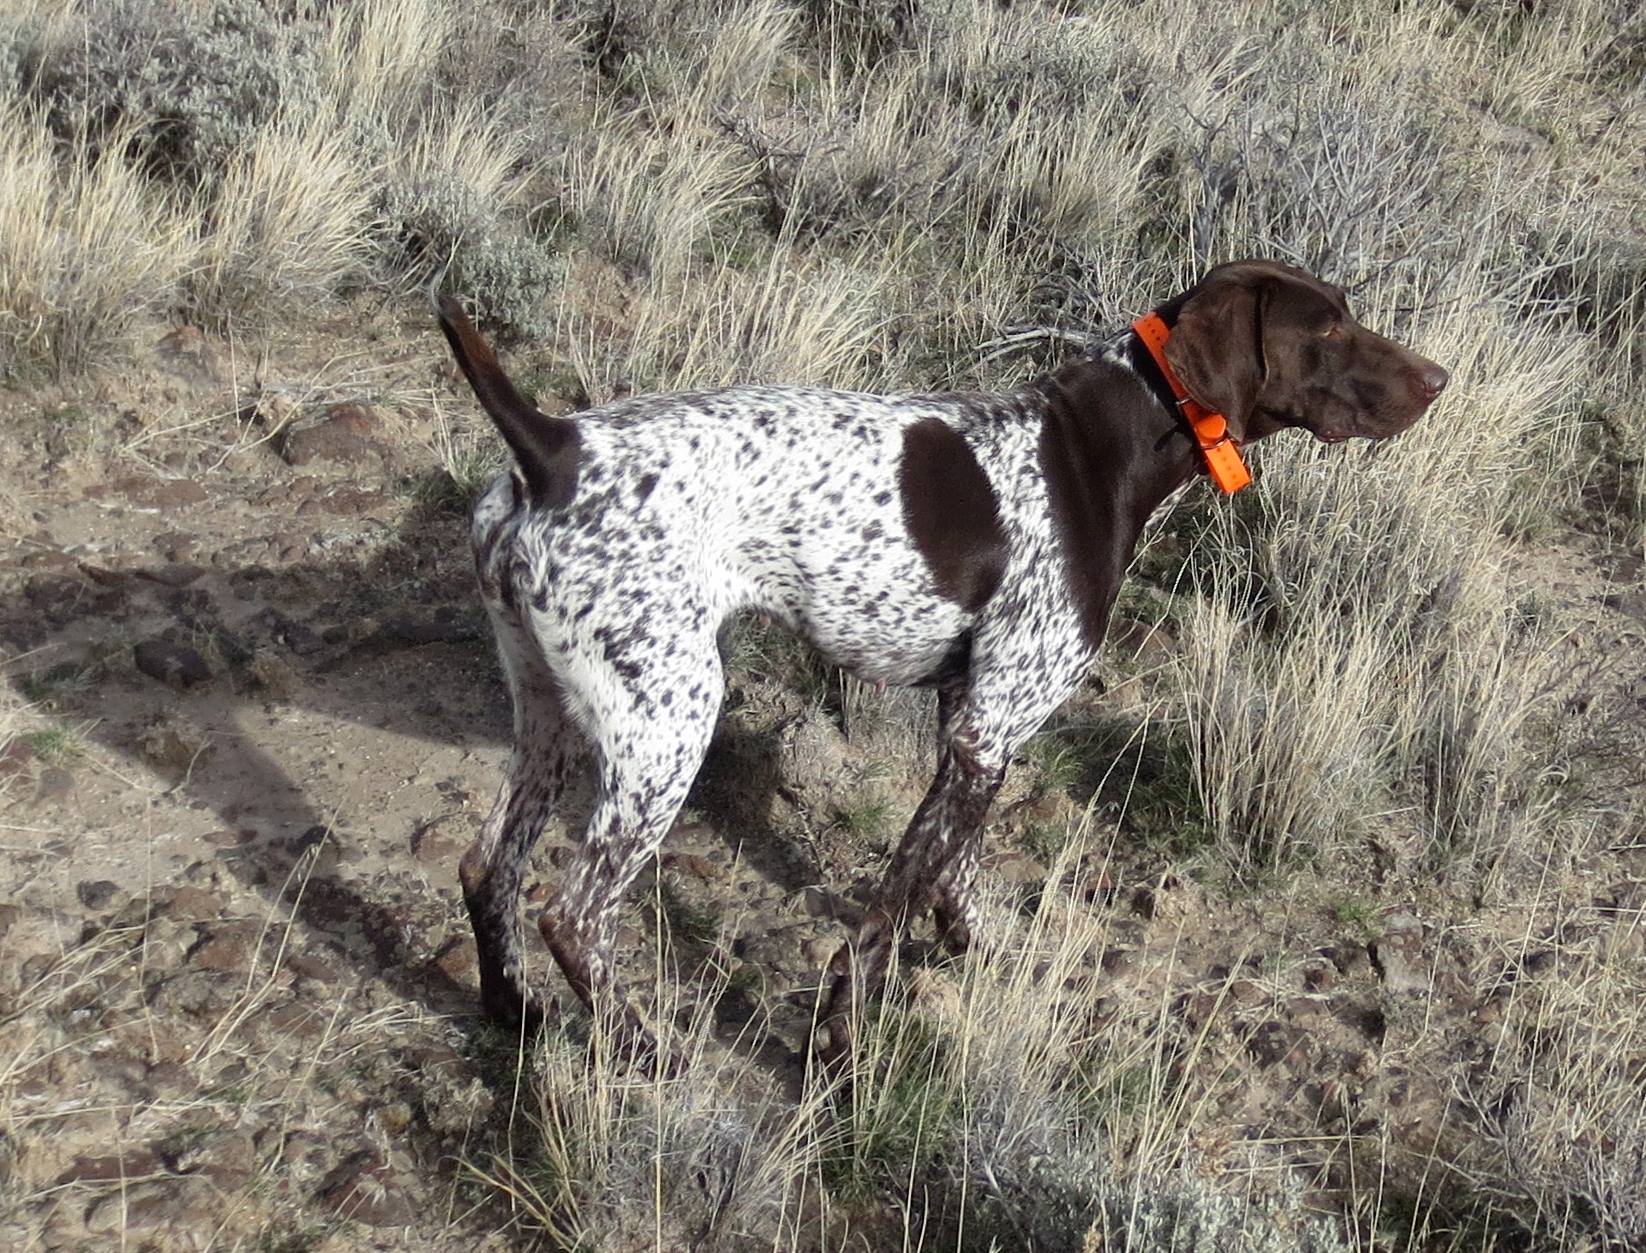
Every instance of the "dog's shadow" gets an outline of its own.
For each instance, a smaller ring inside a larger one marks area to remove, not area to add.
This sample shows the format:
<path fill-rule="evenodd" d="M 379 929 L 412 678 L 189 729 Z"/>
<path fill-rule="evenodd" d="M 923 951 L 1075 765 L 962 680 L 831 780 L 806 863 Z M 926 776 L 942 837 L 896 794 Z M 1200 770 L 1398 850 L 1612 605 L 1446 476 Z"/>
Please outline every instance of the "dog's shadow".
<path fill-rule="evenodd" d="M 448 936 L 472 945 L 455 889 L 456 846 L 420 863 L 407 856 L 420 831 L 453 816 L 463 844 L 489 805 L 512 733 L 510 708 L 469 564 L 465 516 L 450 506 L 416 508 L 364 558 L 217 567 L 197 575 L 162 562 L 132 570 L 60 565 L 28 580 L 28 594 L 0 612 L 0 639 L 34 664 L 6 672 L 21 696 L 48 707 L 108 752 L 175 782 L 167 790 L 210 812 L 221 828 L 215 865 L 266 900 L 272 916 L 294 918 L 361 974 L 382 980 L 397 997 L 478 1027 L 476 992 L 444 969 L 429 937 Z M 816 881 L 815 868 L 769 819 L 782 777 L 774 740 L 726 718 L 690 800 L 707 824 L 759 873 L 791 892 Z M 384 778 L 342 759 L 327 761 L 326 723 L 369 727 L 384 736 L 471 751 L 495 761 L 445 778 Z M 411 789 L 408 805 L 424 818 L 387 831 L 374 789 Z M 396 847 L 373 875 L 349 874 L 349 863 Z M 575 790 L 560 826 L 575 833 L 581 808 Z M 415 884 L 415 866 L 444 892 Z M 147 662 L 134 668 L 138 649 L 148 646 Z M 542 879 L 556 873 L 538 859 Z"/>

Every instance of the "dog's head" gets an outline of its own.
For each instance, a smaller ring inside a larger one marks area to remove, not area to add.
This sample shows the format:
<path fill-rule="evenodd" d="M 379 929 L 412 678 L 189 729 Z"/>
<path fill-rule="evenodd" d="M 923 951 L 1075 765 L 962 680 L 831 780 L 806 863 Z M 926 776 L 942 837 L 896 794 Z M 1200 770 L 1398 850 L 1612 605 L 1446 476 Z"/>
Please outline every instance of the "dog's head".
<path fill-rule="evenodd" d="M 1227 417 L 1232 435 L 1246 443 L 1288 426 L 1302 427 L 1328 443 L 1354 437 L 1385 438 L 1411 427 L 1445 386 L 1450 375 L 1441 366 L 1362 326 L 1351 316 L 1342 291 L 1290 266 L 1270 261 L 1241 261 L 1218 266 L 1175 302 L 1177 317 L 1164 351 L 1168 362 L 1193 400 Z"/>

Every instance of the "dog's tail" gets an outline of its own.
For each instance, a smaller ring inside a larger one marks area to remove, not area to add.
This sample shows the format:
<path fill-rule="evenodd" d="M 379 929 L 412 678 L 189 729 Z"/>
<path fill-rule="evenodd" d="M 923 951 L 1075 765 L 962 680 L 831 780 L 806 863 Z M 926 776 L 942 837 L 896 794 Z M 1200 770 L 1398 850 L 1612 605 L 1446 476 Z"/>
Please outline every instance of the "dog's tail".
<path fill-rule="evenodd" d="M 510 448 L 533 503 L 554 507 L 569 503 L 576 485 L 580 440 L 576 424 L 568 419 L 544 415 L 522 396 L 504 372 L 492 348 L 471 323 L 457 298 L 442 294 L 435 299 L 437 318 L 457 361 L 480 402 Z"/>

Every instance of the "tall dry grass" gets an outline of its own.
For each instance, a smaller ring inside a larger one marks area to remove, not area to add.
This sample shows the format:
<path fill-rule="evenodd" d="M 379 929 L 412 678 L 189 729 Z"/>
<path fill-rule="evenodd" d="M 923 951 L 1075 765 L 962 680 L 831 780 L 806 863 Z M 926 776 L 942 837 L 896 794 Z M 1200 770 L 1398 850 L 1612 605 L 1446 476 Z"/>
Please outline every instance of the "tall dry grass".
<path fill-rule="evenodd" d="M 313 309 L 349 280 L 363 277 L 372 212 L 371 170 L 360 166 L 360 156 L 327 122 L 295 117 L 271 123 L 246 149 L 231 160 L 202 215 L 203 234 L 198 263 L 184 280 L 189 306 L 197 319 L 214 330 L 259 329 L 274 320 Z"/>
<path fill-rule="evenodd" d="M 147 313 L 165 307 L 182 276 L 190 271 L 197 248 L 193 216 L 184 197 L 154 186 L 115 149 L 97 154 L 80 145 L 60 154 L 39 114 L 14 101 L 0 105 L 0 377 L 43 371 L 69 374 L 120 348 L 127 329 Z"/>

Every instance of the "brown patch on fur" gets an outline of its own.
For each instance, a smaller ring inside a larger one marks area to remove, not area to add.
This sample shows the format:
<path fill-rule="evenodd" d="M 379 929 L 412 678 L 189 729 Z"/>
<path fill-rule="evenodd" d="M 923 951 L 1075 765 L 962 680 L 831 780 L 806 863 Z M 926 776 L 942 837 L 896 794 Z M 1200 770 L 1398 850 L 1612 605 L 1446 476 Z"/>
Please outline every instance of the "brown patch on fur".
<path fill-rule="evenodd" d="M 955 429 L 934 416 L 915 422 L 905 429 L 899 477 L 904 519 L 912 539 L 925 560 L 940 594 L 976 614 L 998 589 L 1007 561 L 1007 542 L 999 516 L 998 498 L 970 446 Z"/>
<path fill-rule="evenodd" d="M 1173 408 L 1153 396 L 1139 375 L 1102 362 L 1079 359 L 1038 383 L 1046 401 L 1039 451 L 1054 526 L 1063 553 L 1067 583 L 1078 612 L 1083 639 L 1094 649 L 1101 645 L 1114 600 L 1146 518 L 1164 497 L 1195 473 L 1197 452 L 1186 427 Z"/>

